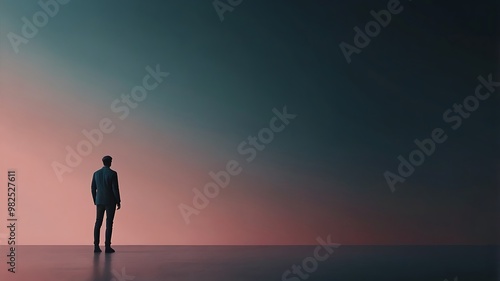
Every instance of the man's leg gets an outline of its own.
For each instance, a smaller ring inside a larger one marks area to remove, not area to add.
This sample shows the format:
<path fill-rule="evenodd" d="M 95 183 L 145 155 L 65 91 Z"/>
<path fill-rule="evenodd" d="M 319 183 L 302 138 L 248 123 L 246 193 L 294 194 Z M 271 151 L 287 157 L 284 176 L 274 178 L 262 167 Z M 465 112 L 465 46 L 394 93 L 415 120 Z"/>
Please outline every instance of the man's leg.
<path fill-rule="evenodd" d="M 94 245 L 95 247 L 99 247 L 100 239 L 100 229 L 103 221 L 105 209 L 105 206 L 103 205 L 96 205 L 96 219 L 94 229 Z"/>
<path fill-rule="evenodd" d="M 111 244 L 111 240 L 113 224 L 115 214 L 116 206 L 115 204 L 111 205 L 106 205 L 106 228 L 105 245 L 107 249 L 109 249 Z"/>

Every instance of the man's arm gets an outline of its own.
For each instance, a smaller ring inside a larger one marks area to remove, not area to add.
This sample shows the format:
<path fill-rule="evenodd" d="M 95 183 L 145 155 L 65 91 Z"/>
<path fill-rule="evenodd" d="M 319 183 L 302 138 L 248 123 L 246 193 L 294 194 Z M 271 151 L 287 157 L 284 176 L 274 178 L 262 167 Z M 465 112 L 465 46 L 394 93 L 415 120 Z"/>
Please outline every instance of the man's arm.
<path fill-rule="evenodd" d="M 118 180 L 118 176 L 116 172 L 114 173 L 114 177 L 112 181 L 112 188 L 116 203 L 117 203 L 118 207 L 118 210 L 121 206 L 121 201 L 119 189 Z"/>
<path fill-rule="evenodd" d="M 96 192 L 97 188 L 95 180 L 95 174 L 92 176 L 91 191 L 93 199 L 94 205 L 96 204 Z"/>

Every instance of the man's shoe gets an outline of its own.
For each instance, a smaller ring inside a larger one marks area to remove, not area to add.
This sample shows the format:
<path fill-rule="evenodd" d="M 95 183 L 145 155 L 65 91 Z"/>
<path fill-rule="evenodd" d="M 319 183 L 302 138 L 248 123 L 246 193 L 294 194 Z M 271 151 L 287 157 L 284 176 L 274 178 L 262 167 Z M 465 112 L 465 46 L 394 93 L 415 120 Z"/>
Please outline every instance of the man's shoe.
<path fill-rule="evenodd" d="M 105 252 L 106 253 L 113 253 L 116 251 L 110 247 L 106 247 Z"/>
<path fill-rule="evenodd" d="M 102 252 L 102 251 L 99 246 L 95 246 L 94 249 L 94 253 L 98 253 Z"/>

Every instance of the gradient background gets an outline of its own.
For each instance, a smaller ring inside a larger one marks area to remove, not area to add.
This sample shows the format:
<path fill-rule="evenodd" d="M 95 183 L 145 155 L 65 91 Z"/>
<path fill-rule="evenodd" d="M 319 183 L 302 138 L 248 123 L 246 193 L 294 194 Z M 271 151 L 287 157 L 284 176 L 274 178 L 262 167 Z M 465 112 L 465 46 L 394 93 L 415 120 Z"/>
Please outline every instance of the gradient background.
<path fill-rule="evenodd" d="M 474 92 L 478 76 L 495 72 L 498 64 L 498 14 L 493 2 L 438 3 L 429 1 L 401 2 L 404 8 L 349 65 L 337 45 L 342 41 L 352 44 L 355 26 L 363 27 L 371 18 L 369 11 L 385 8 L 388 1 L 244 1 L 221 22 L 210 1 L 70 1 L 16 54 L 7 39 L 8 32 L 20 33 L 23 15 L 29 18 L 40 9 L 36 1 L 1 1 L 0 13 L 0 172 L 15 168 L 18 174 L 18 243 L 26 245 L 91 244 L 95 212 L 90 191 L 91 174 L 102 166 L 101 157 L 107 154 L 114 156 L 113 168 L 118 172 L 123 205 L 116 215 L 113 244 L 187 244 L 314 244 L 316 237 L 331 235 L 333 242 L 344 244 L 499 244 L 499 137 L 498 92 L 485 102 L 454 132 L 443 121 L 441 113 Z M 412 140 L 427 138 L 435 127 L 445 128 L 449 138 L 392 194 L 383 176 L 384 171 L 397 169 L 397 155 L 408 155 L 415 147 Z M 186 226 L 178 209 L 180 203 L 191 204 L 193 188 L 201 189 L 210 179 L 208 172 L 221 170 L 231 158 L 242 163 L 243 171 Z M 59 183 L 50 163 L 64 161 L 67 145 L 73 147 L 84 138 L 81 131 L 97 128 L 99 120 L 111 117 L 116 127 L 73 172 L 65 174 Z M 142 82 L 146 66 L 158 64 L 171 75 L 122 121 L 110 109 L 111 102 Z M 248 164 L 236 149 L 237 145 L 267 125 L 275 109 L 286 105 L 289 112 L 299 116 Z M 6 174 L 0 191 L 0 218 L 6 218 Z"/>

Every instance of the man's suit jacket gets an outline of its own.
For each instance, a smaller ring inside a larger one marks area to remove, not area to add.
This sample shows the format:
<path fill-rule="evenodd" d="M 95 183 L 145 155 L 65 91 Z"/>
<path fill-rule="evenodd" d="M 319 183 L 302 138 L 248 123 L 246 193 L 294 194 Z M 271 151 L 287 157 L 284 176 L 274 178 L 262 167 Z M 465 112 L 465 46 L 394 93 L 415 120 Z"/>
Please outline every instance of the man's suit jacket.
<path fill-rule="evenodd" d="M 93 200 L 95 205 L 103 204 L 104 205 L 110 205 L 121 204 L 120 196 L 118 184 L 118 179 L 117 172 L 113 170 L 109 167 L 104 166 L 93 174 L 91 189 Z"/>

